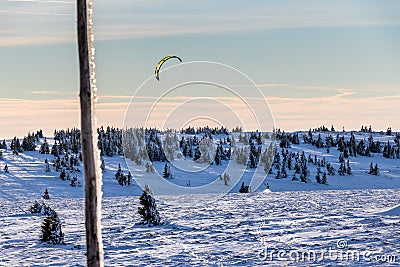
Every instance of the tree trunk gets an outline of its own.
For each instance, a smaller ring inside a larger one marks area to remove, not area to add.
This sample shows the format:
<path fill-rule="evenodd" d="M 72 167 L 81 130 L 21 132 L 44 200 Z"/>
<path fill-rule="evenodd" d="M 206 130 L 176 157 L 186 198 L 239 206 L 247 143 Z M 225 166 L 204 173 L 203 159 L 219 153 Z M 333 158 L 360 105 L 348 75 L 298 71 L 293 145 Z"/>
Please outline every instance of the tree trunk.
<path fill-rule="evenodd" d="M 92 267 L 98 267 L 103 266 L 103 254 L 101 232 L 101 178 L 97 176 L 100 174 L 97 169 L 98 152 L 95 150 L 93 134 L 94 128 L 93 122 L 94 110 L 93 92 L 91 86 L 90 55 L 89 50 L 88 27 L 88 10 L 86 0 L 77 0 L 77 25 L 78 39 L 79 61 L 80 83 L 81 130 L 82 154 L 84 168 L 85 190 L 85 222 L 86 228 L 87 266 Z"/>

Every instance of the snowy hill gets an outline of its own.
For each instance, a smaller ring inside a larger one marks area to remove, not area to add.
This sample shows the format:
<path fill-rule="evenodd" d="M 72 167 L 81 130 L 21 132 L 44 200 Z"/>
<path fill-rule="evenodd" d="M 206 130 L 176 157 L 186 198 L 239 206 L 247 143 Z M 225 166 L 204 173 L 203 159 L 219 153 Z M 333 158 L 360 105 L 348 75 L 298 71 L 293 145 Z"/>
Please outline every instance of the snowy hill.
<path fill-rule="evenodd" d="M 351 189 L 391 189 L 400 188 L 400 158 L 385 158 L 382 153 L 370 153 L 370 156 L 350 156 L 344 159 L 344 166 L 347 162 L 351 168 L 351 174 L 338 175 L 340 167 L 339 158 L 342 153 L 335 147 L 330 147 L 328 154 L 326 146 L 318 148 L 314 145 L 303 140 L 302 136 L 307 136 L 308 132 L 296 132 L 300 139 L 298 144 L 292 144 L 287 148 L 280 148 L 281 139 L 275 141 L 277 147 L 275 156 L 271 157 L 271 169 L 268 175 L 264 171 L 237 163 L 235 157 L 220 159 L 220 165 L 213 164 L 209 166 L 210 159 L 206 162 L 195 162 L 189 157 L 182 157 L 180 148 L 175 150 L 174 159 L 168 162 L 169 171 L 174 179 L 162 179 L 166 161 L 153 161 L 155 173 L 146 173 L 145 160 L 139 164 L 116 153 L 111 156 L 103 155 L 105 170 L 103 174 L 103 193 L 104 197 L 140 195 L 141 189 L 136 183 L 143 185 L 148 182 L 157 194 L 157 187 L 162 187 L 161 193 L 174 194 L 185 192 L 194 193 L 209 193 L 238 192 L 242 183 L 249 185 L 258 184 L 251 189 L 262 192 L 268 183 L 271 191 L 324 190 Z M 67 171 L 68 179 L 61 181 L 60 176 L 60 169 L 56 172 L 54 161 L 56 157 L 50 154 L 41 154 L 39 151 L 45 140 L 43 136 L 37 141 L 35 151 L 24 151 L 15 155 L 10 148 L 12 140 L 4 140 L 8 149 L 2 149 L 2 158 L 0 162 L 0 197 L 7 200 L 33 199 L 42 193 L 45 188 L 49 188 L 51 194 L 58 198 L 76 198 L 83 197 L 83 187 L 70 187 L 70 179 L 76 177 L 80 184 L 83 184 L 83 174 L 74 170 L 83 170 L 79 163 L 71 171 Z M 395 132 L 388 136 L 382 133 L 346 132 L 314 132 L 314 140 L 319 134 L 324 141 L 329 136 L 339 136 L 345 140 L 350 140 L 353 134 L 357 142 L 373 137 L 374 142 L 380 141 L 381 151 L 387 142 L 393 146 L 393 150 L 398 149 Z M 119 164 L 126 176 L 130 170 L 134 176 L 131 186 L 120 186 L 115 177 Z M 300 174 L 295 173 L 295 162 L 299 160 L 303 152 L 307 163 L 307 177 L 303 183 L 299 178 Z M 227 137 L 236 139 L 235 145 L 239 150 L 245 146 L 238 141 L 239 132 L 229 135 L 216 134 L 212 136 L 215 148 L 221 140 Z M 327 172 L 326 164 L 330 164 L 336 171 L 335 175 L 328 175 L 326 184 L 317 183 L 316 176 L 319 168 L 321 173 Z M 378 175 L 368 174 L 371 163 L 380 167 Z M 55 141 L 54 137 L 47 137 L 46 141 L 51 151 Z M 177 139 L 192 137 L 197 135 L 178 134 Z M 291 169 L 288 168 L 288 162 L 283 163 L 283 156 L 291 159 Z M 287 178 L 277 176 L 282 169 L 283 164 Z M 225 183 L 223 179 L 224 173 L 228 173 L 231 179 Z M 45 159 L 49 162 L 50 172 L 46 172 Z M 4 173 L 4 168 L 7 163 L 8 173 Z M 165 139 L 165 135 L 160 134 L 161 141 Z M 78 158 L 78 153 L 68 152 Z M 324 159 L 325 164 L 317 166 Z M 60 155 L 61 161 L 65 155 Z M 169 192 L 168 186 L 172 188 Z M 253 182 L 258 179 L 258 183 Z M 255 178 L 256 173 L 259 177 Z"/>
<path fill-rule="evenodd" d="M 277 149 L 268 161 L 261 157 L 261 186 L 252 190 L 258 191 L 246 194 L 237 193 L 242 183 L 251 185 L 257 169 L 251 167 L 251 159 L 241 164 L 239 149 L 245 148 L 246 139 L 239 140 L 240 132 L 228 136 L 235 139 L 237 149 L 229 159 L 224 153 L 219 158 L 221 164 L 193 160 L 196 153 L 182 157 L 184 146 L 165 153 L 174 160 L 152 162 L 154 173 L 146 162 L 145 157 L 131 157 L 126 161 L 122 155 L 120 133 L 110 130 L 98 139 L 104 158 L 102 223 L 106 266 L 319 266 L 330 265 L 395 266 L 400 259 L 399 226 L 400 160 L 396 155 L 398 143 L 396 134 L 372 133 L 374 145 L 379 140 L 381 152 L 370 152 L 369 156 L 354 154 L 339 162 L 342 153 L 338 148 L 343 144 L 351 144 L 353 135 L 358 145 L 360 140 L 368 140 L 371 133 L 359 132 L 313 132 L 313 143 L 308 138 L 309 132 L 277 133 Z M 85 266 L 85 244 L 83 186 L 82 168 L 79 158 L 79 131 L 71 135 L 60 132 L 52 137 L 39 137 L 33 141 L 36 146 L 33 151 L 17 151 L 16 140 L 5 140 L 6 149 L 2 146 L 0 181 L 0 203 L 3 211 L 0 217 L 0 266 Z M 40 200 L 46 187 L 50 192 L 50 200 L 45 200 L 59 215 L 65 235 L 65 245 L 49 245 L 38 242 L 43 216 L 25 213 L 35 200 Z M 151 183 L 151 178 L 155 181 L 151 188 L 164 190 L 157 179 L 179 186 L 163 195 L 156 194 L 160 215 L 166 224 L 155 227 L 135 225 L 140 219 L 137 211 L 139 202 L 137 196 L 143 191 L 136 182 Z M 216 148 L 226 136 L 219 133 L 212 136 L 213 142 L 201 148 L 205 160 L 212 161 L 206 154 L 214 155 Z M 322 172 L 328 172 L 328 162 L 335 170 L 335 175 L 327 175 L 327 183 L 317 183 L 318 166 Z M 329 136 L 339 135 L 340 139 L 335 147 L 332 142 L 328 153 L 326 143 L 321 147 L 318 142 L 320 134 L 322 140 L 329 140 Z M 183 137 L 195 152 L 200 145 L 192 140 L 195 134 L 177 134 L 178 141 Z M 134 175 L 130 185 L 115 178 L 120 166 L 125 178 L 130 170 Z M 188 194 L 189 191 L 205 185 L 209 185 L 205 194 Z M 377 175 L 369 174 L 371 162 L 380 167 Z M 172 178 L 166 179 L 155 175 L 164 175 L 166 162 Z M 351 256 L 358 252 L 359 258 L 337 258 L 344 253 Z M 234 174 L 239 171 L 244 172 L 234 184 Z M 271 172 L 267 175 L 263 168 L 270 162 Z M 218 176 L 225 172 L 231 175 L 230 180 Z M 26 148 L 33 147 L 31 142 L 21 140 Z M 221 146 L 227 152 L 230 146 L 223 141 Z M 289 146 L 281 148 L 286 139 L 291 139 Z M 315 252 L 319 253 L 316 259 L 306 257 Z M 166 139 L 165 133 L 160 133 L 160 142 Z M 194 168 L 203 172 L 187 173 Z M 339 176 L 340 165 L 346 167 Z M 298 166 L 300 173 L 296 173 L 296 161 Z M 298 144 L 293 136 L 299 136 Z M 153 152 L 158 149 L 154 142 Z M 291 159 L 292 168 L 287 167 Z M 70 186 L 75 177 L 77 182 Z M 367 142 L 362 153 L 369 146 Z M 389 151 L 385 158 L 383 151 Z M 391 150 L 385 149 L 388 143 Z"/>

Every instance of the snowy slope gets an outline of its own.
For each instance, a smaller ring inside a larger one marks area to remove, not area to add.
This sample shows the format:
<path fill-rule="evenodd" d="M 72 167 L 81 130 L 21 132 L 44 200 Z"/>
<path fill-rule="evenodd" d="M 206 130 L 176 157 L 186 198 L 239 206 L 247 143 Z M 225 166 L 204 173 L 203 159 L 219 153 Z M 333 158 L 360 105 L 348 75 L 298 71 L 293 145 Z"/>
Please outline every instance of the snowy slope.
<path fill-rule="evenodd" d="M 320 266 L 324 265 L 333 266 L 345 265 L 352 266 L 376 266 L 383 263 L 375 260 L 372 256 L 384 255 L 400 257 L 400 222 L 399 217 L 377 215 L 369 213 L 398 203 L 399 190 L 347 190 L 343 191 L 287 192 L 274 193 L 228 194 L 211 204 L 207 201 L 215 196 L 207 195 L 165 196 L 159 198 L 158 204 L 161 216 L 166 222 L 165 226 L 147 227 L 133 225 L 140 220 L 137 213 L 138 201 L 137 197 L 106 197 L 103 201 L 103 236 L 105 251 L 105 266 Z M 63 230 L 66 236 L 66 245 L 51 246 L 38 243 L 39 227 L 44 218 L 40 216 L 23 214 L 17 207 L 27 208 L 29 201 L 1 201 L 3 213 L 0 217 L 0 266 L 85 266 L 85 250 L 83 200 L 75 198 L 49 200 L 50 205 L 57 211 L 63 222 Z M 293 256 L 286 261 L 276 259 L 264 259 L 263 254 L 267 250 L 284 250 L 288 253 L 312 250 L 319 252 L 333 250 L 337 253 L 357 251 L 362 254 L 369 250 L 372 254 L 366 258 L 348 261 L 326 257 L 314 262 L 306 260 L 295 264 Z M 347 247 L 341 250 L 337 247 L 337 241 L 347 242 Z M 385 266 L 398 266 L 396 262 Z"/>
<path fill-rule="evenodd" d="M 120 156 L 104 157 L 107 169 L 103 174 L 103 236 L 105 251 L 105 266 L 318 266 L 326 265 L 373 266 L 385 263 L 385 266 L 396 266 L 400 260 L 399 225 L 400 159 L 387 159 L 376 153 L 371 157 L 349 157 L 353 174 L 344 176 L 328 176 L 328 185 L 317 184 L 313 178 L 317 167 L 310 164 L 311 180 L 307 183 L 293 181 L 289 178 L 275 179 L 275 175 L 268 175 L 264 183 L 268 183 L 272 192 L 263 192 L 265 188 L 263 184 L 256 193 L 244 194 L 235 193 L 227 194 L 156 195 L 159 212 L 167 224 L 157 227 L 145 227 L 134 224 L 140 220 L 137 211 L 141 189 L 136 183 L 129 186 L 119 186 L 114 176 L 120 164 L 126 174 L 128 169 L 124 158 Z M 54 160 L 52 155 L 40 155 L 38 151 L 15 154 L 3 150 L 3 158 L 0 162 L 0 205 L 3 211 L 0 217 L 0 266 L 85 266 L 85 245 L 83 187 L 71 187 L 67 181 L 60 180 L 58 171 L 45 172 L 44 159 Z M 45 188 L 49 189 L 51 199 L 47 202 L 59 215 L 63 223 L 66 245 L 51 246 L 38 243 L 42 216 L 23 213 L 36 200 L 40 200 Z M 331 251 L 351 253 L 356 251 L 368 255 L 357 260 L 339 260 L 326 256 L 318 260 L 304 260 L 296 263 L 290 255 L 311 250 L 326 252 Z M 289 150 L 324 157 L 337 168 L 339 152 L 333 147 L 329 153 L 302 142 L 298 145 L 293 145 Z M 196 178 L 191 178 L 192 187 L 203 182 L 215 180 L 215 186 L 210 187 L 217 192 L 224 188 L 223 182 L 214 178 L 227 166 L 225 161 L 222 166 L 214 166 Z M 242 181 L 248 184 L 252 176 L 251 170 L 246 170 L 238 184 L 231 192 L 237 192 Z M 271 250 L 285 251 L 286 260 L 266 257 Z M 371 161 L 379 165 L 381 175 L 375 176 L 367 173 Z M 175 183 L 184 187 L 188 180 L 176 173 Z M 385 142 L 394 138 L 374 133 L 374 139 Z M 338 241 L 347 242 L 347 247 L 338 248 Z M 156 169 L 162 173 L 163 163 L 156 163 Z M 367 138 L 369 134 L 358 133 L 356 138 Z M 83 185 L 82 172 L 75 174 Z M 2 171 L 6 163 L 9 168 L 9 174 Z M 388 262 L 395 256 L 397 263 Z M 50 145 L 54 139 L 48 138 Z M 350 134 L 344 133 L 347 139 Z"/>
<path fill-rule="evenodd" d="M 122 156 L 104 157 L 106 170 L 103 174 L 103 193 L 104 197 L 113 196 L 126 196 L 137 195 L 141 194 L 141 188 L 134 183 L 130 186 L 120 186 L 114 177 L 120 163 L 125 175 L 130 169 L 141 186 L 147 183 L 153 186 L 156 193 L 159 186 L 163 194 L 168 193 L 175 194 L 184 192 L 195 193 L 204 193 L 238 192 L 242 181 L 249 185 L 252 180 L 255 169 L 250 169 L 236 163 L 235 160 L 225 161 L 219 166 L 213 165 L 209 166 L 205 163 L 195 163 L 182 159 L 176 159 L 170 164 L 174 179 L 166 181 L 160 177 L 165 163 L 161 162 L 153 162 L 157 173 L 151 174 L 146 174 L 144 164 L 138 165 L 128 159 L 129 170 L 126 161 Z M 317 166 L 313 164 L 308 164 L 310 175 L 308 183 L 291 180 L 294 171 L 288 171 L 288 178 L 275 179 L 276 169 L 272 166 L 273 174 L 266 175 L 262 170 L 257 179 L 262 184 L 257 190 L 261 192 L 266 188 L 266 183 L 270 184 L 270 190 L 274 192 L 283 191 L 313 190 L 362 189 L 391 189 L 400 188 L 400 159 L 388 159 L 383 157 L 381 153 L 373 153 L 372 157 L 358 156 L 349 158 L 352 175 L 341 176 L 337 174 L 333 176 L 328 176 L 326 185 L 317 183 L 315 177 L 317 170 Z M 60 181 L 59 172 L 55 172 L 53 165 L 50 172 L 45 172 L 45 157 L 51 162 L 55 158 L 51 155 L 41 155 L 38 151 L 21 153 L 17 155 L 13 155 L 10 150 L 3 150 L 3 158 L 0 162 L 0 197 L 7 200 L 32 199 L 43 193 L 45 188 L 49 188 L 50 194 L 57 198 L 68 198 L 83 197 L 83 187 L 69 187 L 69 181 Z M 325 148 L 319 148 L 305 143 L 301 140 L 300 145 L 292 145 L 288 150 L 293 153 L 304 152 L 306 156 L 310 155 L 319 159 L 323 157 L 337 169 L 339 165 L 338 159 L 340 152 L 333 146 L 328 154 Z M 367 174 L 371 162 L 379 165 L 380 172 L 378 176 Z M 377 133 L 373 133 L 374 139 L 384 143 L 394 138 Z M 232 178 L 227 187 L 218 177 L 226 171 Z M 202 169 L 202 172 L 186 172 L 179 168 L 184 164 L 190 164 L 185 168 Z M 369 134 L 365 133 L 355 133 L 357 140 L 368 138 Z M 78 179 L 83 185 L 83 173 L 76 173 Z M 9 168 L 9 173 L 4 173 L 3 169 L 6 163 Z M 350 133 L 339 133 L 349 139 Z M 53 138 L 47 138 L 49 144 L 53 144 Z M 321 133 L 323 140 L 328 133 Z M 41 142 L 37 142 L 37 151 Z M 201 187 L 208 186 L 203 191 Z M 173 188 L 168 192 L 167 187 Z M 6 143 L 9 147 L 10 140 Z M 80 165 L 78 169 L 83 170 Z M 323 171 L 327 170 L 322 167 Z"/>

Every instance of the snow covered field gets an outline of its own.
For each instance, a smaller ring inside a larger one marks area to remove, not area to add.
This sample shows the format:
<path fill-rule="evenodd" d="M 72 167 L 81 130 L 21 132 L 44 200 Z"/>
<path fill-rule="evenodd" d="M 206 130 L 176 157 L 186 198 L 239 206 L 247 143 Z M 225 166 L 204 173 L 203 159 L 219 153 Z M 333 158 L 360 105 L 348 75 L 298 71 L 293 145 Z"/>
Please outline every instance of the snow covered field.
<path fill-rule="evenodd" d="M 139 220 L 137 212 L 138 202 L 137 197 L 105 197 L 103 203 L 103 234 L 106 266 L 300 266 L 342 265 L 355 266 L 376 266 L 384 261 L 386 266 L 396 266 L 400 260 L 400 216 L 374 214 L 398 203 L 400 190 L 346 190 L 341 191 L 287 192 L 273 193 L 229 194 L 210 204 L 207 200 L 215 197 L 210 195 L 163 196 L 159 198 L 159 210 L 167 224 L 155 227 L 134 226 Z M 85 241 L 83 203 L 81 198 L 50 199 L 49 204 L 57 211 L 63 222 L 66 245 L 45 245 L 38 242 L 39 231 L 43 216 L 23 214 L 18 207 L 27 207 L 28 201 L 2 201 L 1 206 L 3 211 L 0 217 L 0 266 L 85 266 Z M 300 259 L 301 253 L 312 251 L 317 252 L 317 260 Z M 340 260 L 339 253 L 345 255 L 358 252 L 360 257 Z M 281 257 L 288 260 L 279 260 L 277 253 L 270 255 L 272 250 L 281 251 Z M 347 242 L 347 247 L 340 249 L 336 246 L 338 242 Z M 164 199 L 168 199 L 168 204 L 163 204 Z M 394 259 L 396 263 L 385 263 Z M 295 263 L 298 256 L 299 263 Z"/>
<path fill-rule="evenodd" d="M 137 210 L 142 189 L 134 183 L 129 186 L 120 186 L 114 177 L 120 163 L 124 173 L 129 172 L 123 156 L 104 157 L 106 170 L 103 174 L 103 236 L 106 266 L 324 266 L 374 266 L 385 263 L 385 266 L 397 266 L 400 261 L 400 207 L 390 209 L 400 203 L 400 158 L 389 159 L 376 152 L 372 157 L 358 156 L 349 158 L 352 174 L 343 176 L 328 176 L 328 184 L 319 184 L 315 181 L 316 165 L 309 164 L 310 182 L 292 181 L 290 170 L 288 178 L 276 179 L 276 168 L 256 192 L 248 194 L 237 194 L 242 181 L 249 185 L 252 175 L 252 170 L 246 170 L 239 183 L 231 188 L 231 194 L 156 195 L 158 207 L 165 225 L 150 227 L 135 225 L 140 220 Z M 59 179 L 59 172 L 45 172 L 45 157 L 50 161 L 55 157 L 27 151 L 14 156 L 10 150 L 3 150 L 3 158 L 0 162 L 0 205 L 3 211 L 0 217 L 0 266 L 85 266 L 85 244 L 83 187 L 70 187 L 70 181 Z M 66 245 L 48 245 L 38 242 L 43 216 L 24 213 L 36 200 L 40 200 L 45 188 L 49 189 L 51 199 L 46 202 L 58 213 L 63 225 Z M 290 152 L 323 157 L 337 169 L 339 153 L 333 146 L 329 154 L 325 148 L 320 148 L 301 142 L 290 147 Z M 213 167 L 198 177 L 199 181 L 191 180 L 191 186 L 214 180 L 226 166 L 226 161 L 221 165 Z M 188 180 L 177 171 L 174 183 L 185 187 Z M 370 162 L 379 164 L 379 176 L 368 174 Z M 375 133 L 373 138 L 382 142 L 393 141 L 393 137 Z M 161 173 L 164 163 L 155 162 L 155 167 Z M 265 183 L 269 183 L 272 193 L 264 193 Z M 219 190 L 225 185 L 217 179 L 215 188 Z M 357 133 L 357 139 L 368 138 L 369 134 Z M 83 183 L 82 171 L 73 174 Z M 6 163 L 10 173 L 2 171 Z M 340 133 L 348 139 L 350 133 Z M 48 138 L 49 144 L 53 144 L 53 138 Z"/>

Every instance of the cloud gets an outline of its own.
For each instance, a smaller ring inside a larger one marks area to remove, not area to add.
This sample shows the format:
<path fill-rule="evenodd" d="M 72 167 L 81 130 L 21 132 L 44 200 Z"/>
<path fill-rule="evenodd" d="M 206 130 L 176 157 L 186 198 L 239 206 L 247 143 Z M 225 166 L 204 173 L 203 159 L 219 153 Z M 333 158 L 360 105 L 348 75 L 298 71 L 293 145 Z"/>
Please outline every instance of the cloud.
<path fill-rule="evenodd" d="M 289 86 L 289 84 L 283 83 L 268 83 L 266 84 L 257 84 L 257 87 L 261 88 L 274 87 L 285 87 Z"/>
<path fill-rule="evenodd" d="M 338 89 L 337 91 L 340 93 L 330 97 L 330 98 L 334 99 L 342 97 L 351 96 L 349 95 L 353 95 L 356 93 L 348 89 Z"/>
<path fill-rule="evenodd" d="M 380 96 L 356 98 L 354 92 L 348 89 L 343 89 L 331 96 L 324 96 L 305 98 L 266 97 L 275 120 L 275 127 L 287 130 L 306 130 L 311 127 L 317 127 L 323 124 L 327 126 L 333 125 L 337 128 L 358 129 L 363 125 L 372 125 L 374 129 L 386 129 L 389 125 L 395 130 L 400 130 L 400 122 L 397 117 L 400 112 L 400 93 L 387 96 Z M 8 125 L 2 129 L 0 138 L 22 136 L 28 132 L 42 128 L 49 134 L 56 128 L 79 127 L 79 99 L 32 100 L 12 98 L 0 98 L 0 120 Z M 166 119 L 167 114 L 173 111 L 167 121 L 178 126 L 189 118 L 204 114 L 213 116 L 228 126 L 229 128 L 241 123 L 235 115 L 217 101 L 200 100 L 181 105 L 191 97 L 177 96 L 179 97 L 169 97 L 159 104 L 152 113 L 150 120 L 154 125 L 162 125 Z M 117 96 L 108 95 L 99 96 L 100 100 L 96 106 L 96 112 L 98 125 L 111 125 L 122 128 L 124 118 L 131 96 Z M 223 102 L 238 114 L 245 123 L 252 120 L 252 115 L 244 104 L 239 99 L 232 97 L 218 97 L 218 100 Z M 157 98 L 154 97 L 141 97 L 139 102 L 135 103 L 136 110 L 148 111 Z M 252 108 L 260 110 L 266 108 L 260 106 L 262 102 L 250 99 L 249 103 Z M 135 123 L 136 114 L 129 113 L 128 117 L 131 124 Z M 268 119 L 267 114 L 264 119 Z M 41 93 L 46 91 L 37 91 Z"/>
<path fill-rule="evenodd" d="M 32 15 L 45 15 L 62 16 L 73 16 L 73 14 L 71 13 L 60 13 L 42 12 L 24 11 L 18 11 L 4 10 L 0 10 L 0 13 L 8 13 L 15 14 Z"/>
<path fill-rule="evenodd" d="M 67 91 L 48 90 L 41 90 L 39 91 L 34 91 L 30 92 L 33 94 L 48 95 L 75 95 L 79 94 L 77 92 Z"/>
<path fill-rule="evenodd" d="M 400 4 L 391 2 L 380 5 L 362 4 L 356 4 L 352 1 L 344 2 L 340 5 L 324 1 L 310 1 L 305 4 L 284 1 L 276 3 L 255 1 L 250 3 L 246 3 L 246 10 L 243 9 L 243 1 L 220 1 L 216 3 L 212 1 L 206 1 L 186 3 L 177 0 L 148 2 L 144 1 L 131 1 L 119 0 L 117 1 L 100 1 L 94 3 L 95 34 L 97 40 L 108 40 L 172 36 L 188 34 L 208 34 L 231 33 L 278 29 L 318 27 L 366 26 L 377 25 L 400 25 L 400 19 L 394 10 L 399 10 Z M 0 18 L 0 25 L 7 25 L 7 21 L 24 20 L 24 16 L 29 16 L 29 24 L 25 23 L 23 28 L 15 28 L 19 34 L 13 35 L 1 36 L 0 45 L 5 46 L 42 43 L 40 37 L 43 31 L 52 33 L 51 38 L 47 38 L 46 43 L 73 42 L 75 33 L 74 1 L 65 1 L 13 0 L 0 3 L 0 10 L 5 16 Z M 68 20 L 53 20 L 51 16 L 64 17 Z M 20 38 L 27 33 L 30 38 Z M 15 17 L 7 17 L 8 13 Z M 7 26 L 13 28 L 14 23 Z"/>
<path fill-rule="evenodd" d="M 28 2 L 37 3 L 49 3 L 66 4 L 74 4 L 77 2 L 73 1 L 69 1 L 47 0 L 6 0 L 9 2 L 20 2 L 24 3 Z"/>
<path fill-rule="evenodd" d="M 98 95 L 98 97 L 100 100 L 107 99 L 128 99 L 128 100 L 132 98 L 132 96 L 126 95 Z"/>

